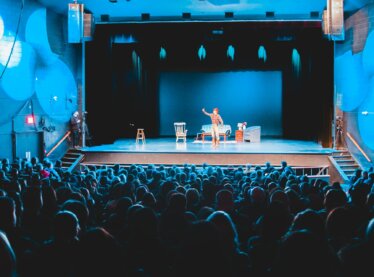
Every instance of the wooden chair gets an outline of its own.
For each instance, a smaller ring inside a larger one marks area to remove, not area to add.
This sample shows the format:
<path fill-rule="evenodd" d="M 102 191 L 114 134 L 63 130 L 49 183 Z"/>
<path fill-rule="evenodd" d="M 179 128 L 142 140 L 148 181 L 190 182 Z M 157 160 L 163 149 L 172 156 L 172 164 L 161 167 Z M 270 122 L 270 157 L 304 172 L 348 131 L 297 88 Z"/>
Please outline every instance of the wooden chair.
<path fill-rule="evenodd" d="M 176 137 L 176 141 L 177 143 L 179 139 L 182 139 L 186 144 L 187 131 L 189 130 L 186 130 L 186 123 L 184 122 L 175 122 L 174 125 Z"/>
<path fill-rule="evenodd" d="M 136 142 L 138 144 L 140 140 L 143 143 L 141 144 L 145 144 L 145 136 L 144 129 L 137 129 Z"/>

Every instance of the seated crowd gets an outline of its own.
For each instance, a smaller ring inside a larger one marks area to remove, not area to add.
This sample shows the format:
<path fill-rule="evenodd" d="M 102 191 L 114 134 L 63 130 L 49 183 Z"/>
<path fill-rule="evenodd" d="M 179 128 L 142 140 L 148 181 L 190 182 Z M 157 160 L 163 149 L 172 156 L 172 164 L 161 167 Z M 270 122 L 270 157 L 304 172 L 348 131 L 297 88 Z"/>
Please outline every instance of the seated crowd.
<path fill-rule="evenodd" d="M 0 172 L 0 276 L 7 276 L 355 276 L 363 276 L 371 272 L 371 260 L 374 255 L 374 171 L 358 172 L 352 180 L 349 190 L 344 191 L 339 183 L 330 184 L 320 179 L 311 179 L 306 176 L 296 176 L 292 168 L 284 161 L 278 169 L 268 163 L 264 166 L 225 167 L 185 165 L 181 167 L 173 166 L 85 166 L 78 172 L 68 172 L 63 170 L 59 161 L 54 164 L 48 158 L 41 162 L 34 158 L 30 161 L 16 160 L 11 164 L 4 158 Z"/>

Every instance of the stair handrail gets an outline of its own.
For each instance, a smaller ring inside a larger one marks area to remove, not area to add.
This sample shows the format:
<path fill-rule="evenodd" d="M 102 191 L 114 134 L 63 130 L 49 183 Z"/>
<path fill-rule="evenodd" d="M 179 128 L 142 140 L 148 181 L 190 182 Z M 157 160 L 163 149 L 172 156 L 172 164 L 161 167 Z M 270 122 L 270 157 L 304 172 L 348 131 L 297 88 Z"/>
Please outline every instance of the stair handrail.
<path fill-rule="evenodd" d="M 363 155 L 366 159 L 367 161 L 371 163 L 371 159 L 370 158 L 360 146 L 356 140 L 354 138 L 349 132 L 347 132 L 347 136 L 356 147 Z"/>
<path fill-rule="evenodd" d="M 326 173 L 328 173 L 328 169 L 329 167 L 329 166 L 326 166 L 322 167 L 316 175 L 316 176 L 325 175 L 327 174 L 321 174 L 324 173 L 326 172 L 324 171 L 327 171 Z"/>
<path fill-rule="evenodd" d="M 74 162 L 70 166 L 67 170 L 67 171 L 71 173 L 80 163 L 84 157 L 83 153 L 82 155 L 81 153 Z"/>
<path fill-rule="evenodd" d="M 52 149 L 48 151 L 48 154 L 47 152 L 46 157 L 49 157 L 63 142 L 70 136 L 71 132 L 70 130 L 68 131 L 67 131 L 63 137 L 58 141 L 54 147 L 52 147 Z"/>

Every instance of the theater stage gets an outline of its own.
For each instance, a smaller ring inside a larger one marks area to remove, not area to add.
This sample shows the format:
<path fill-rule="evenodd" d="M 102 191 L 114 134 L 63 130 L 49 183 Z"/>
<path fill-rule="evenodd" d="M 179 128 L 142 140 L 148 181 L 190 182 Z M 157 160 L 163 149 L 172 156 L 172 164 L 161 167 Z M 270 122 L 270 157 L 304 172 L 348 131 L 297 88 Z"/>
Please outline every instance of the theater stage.
<path fill-rule="evenodd" d="M 176 143 L 174 138 L 158 138 L 156 139 L 147 139 L 145 144 L 136 144 L 135 139 L 120 139 L 111 144 L 87 147 L 82 148 L 81 151 L 85 154 L 85 158 L 82 164 L 134 164 L 179 164 L 190 163 L 197 164 L 207 163 L 213 165 L 228 165 L 263 164 L 268 161 L 274 164 L 280 164 L 281 160 L 286 160 L 290 165 L 303 166 L 330 166 L 329 157 L 334 150 L 328 148 L 324 148 L 316 142 L 310 141 L 278 139 L 264 139 L 259 143 L 244 142 L 240 143 L 230 140 L 225 144 L 222 140 L 218 148 L 213 148 L 210 141 L 203 143 L 195 143 L 193 138 L 188 139 L 186 144 L 182 142 Z"/>
<path fill-rule="evenodd" d="M 136 144 L 135 139 L 120 139 L 111 144 L 96 146 L 82 148 L 83 151 L 88 152 L 114 152 L 137 153 L 221 153 L 234 153 L 251 154 L 255 153 L 268 154 L 324 154 L 328 154 L 332 152 L 332 149 L 324 148 L 316 142 L 299 140 L 273 139 L 262 139 L 260 143 L 244 142 L 238 143 L 233 140 L 227 140 L 226 144 L 222 139 L 218 148 L 213 148 L 210 140 L 206 140 L 203 144 L 200 140 L 196 143 L 194 139 L 190 138 L 184 144 L 181 139 L 177 144 L 174 138 L 158 138 L 154 139 L 147 139 L 145 144 L 140 143 Z"/>

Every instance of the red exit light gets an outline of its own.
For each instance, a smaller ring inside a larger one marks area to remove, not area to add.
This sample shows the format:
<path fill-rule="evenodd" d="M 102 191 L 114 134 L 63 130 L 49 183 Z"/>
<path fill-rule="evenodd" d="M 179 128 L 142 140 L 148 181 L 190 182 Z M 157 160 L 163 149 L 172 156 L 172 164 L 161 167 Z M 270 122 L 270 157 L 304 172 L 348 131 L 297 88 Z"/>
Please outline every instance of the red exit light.
<path fill-rule="evenodd" d="M 29 124 L 34 124 L 35 122 L 34 116 L 32 115 L 28 115 L 26 118 L 26 123 Z"/>

